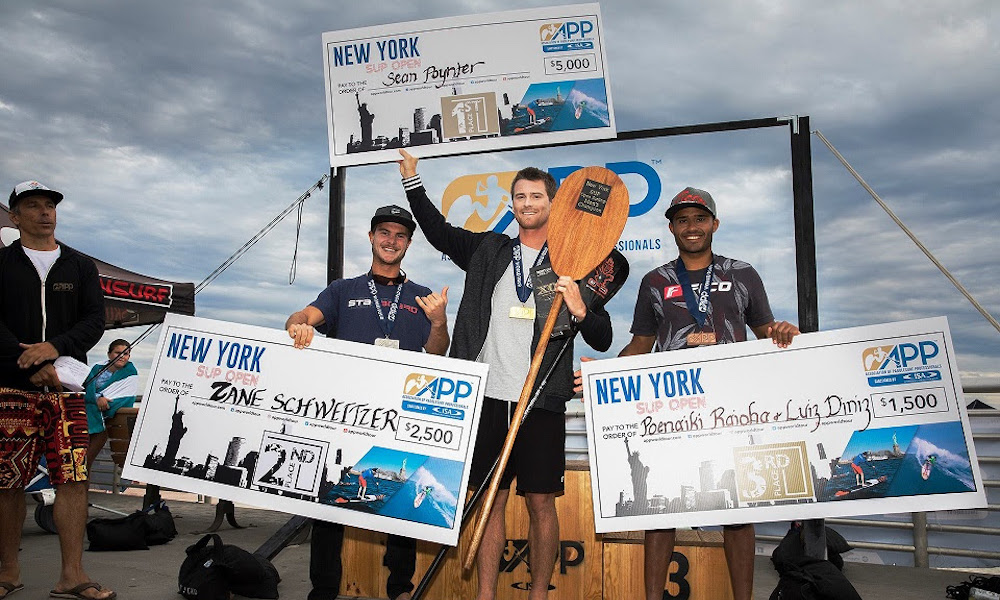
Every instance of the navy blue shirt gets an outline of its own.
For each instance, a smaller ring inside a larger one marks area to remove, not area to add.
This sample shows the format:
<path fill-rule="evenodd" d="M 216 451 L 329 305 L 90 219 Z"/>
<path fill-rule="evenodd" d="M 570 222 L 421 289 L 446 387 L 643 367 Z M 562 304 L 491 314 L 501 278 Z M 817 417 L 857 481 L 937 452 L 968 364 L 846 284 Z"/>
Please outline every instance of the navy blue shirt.
<path fill-rule="evenodd" d="M 310 305 L 323 312 L 327 337 L 369 344 L 373 344 L 376 338 L 385 338 L 369 286 L 369 275 L 365 274 L 358 277 L 333 281 Z M 432 290 L 408 280 L 403 283 L 398 308 L 389 338 L 399 341 L 400 348 L 405 350 L 422 351 L 430 335 L 431 324 L 425 313 L 417 304 L 415 298 L 429 295 Z M 396 285 L 375 284 L 381 304 L 383 316 L 388 318 L 390 306 L 395 298 L 398 289 Z"/>

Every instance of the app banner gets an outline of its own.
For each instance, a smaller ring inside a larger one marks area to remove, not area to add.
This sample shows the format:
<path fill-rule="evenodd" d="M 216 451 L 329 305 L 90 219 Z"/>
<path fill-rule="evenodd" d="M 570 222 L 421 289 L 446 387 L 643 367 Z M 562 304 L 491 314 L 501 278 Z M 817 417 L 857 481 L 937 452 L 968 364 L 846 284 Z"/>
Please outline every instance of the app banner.
<path fill-rule="evenodd" d="M 271 509 L 451 545 L 457 544 L 487 365 L 420 353 L 330 339 L 317 335 L 308 349 L 295 349 L 285 331 L 168 314 L 151 368 L 123 474 L 127 478 Z"/>
<path fill-rule="evenodd" d="M 799 335 L 788 349 L 778 349 L 769 339 L 582 363 L 597 532 L 604 532 L 984 507 L 986 502 L 946 318 L 942 317 Z"/>
<path fill-rule="evenodd" d="M 399 160 L 398 148 L 424 146 L 416 154 L 422 157 L 610 138 L 616 135 L 599 5 L 594 3 L 421 21 L 323 33 L 323 42 L 330 157 L 332 167 Z"/>

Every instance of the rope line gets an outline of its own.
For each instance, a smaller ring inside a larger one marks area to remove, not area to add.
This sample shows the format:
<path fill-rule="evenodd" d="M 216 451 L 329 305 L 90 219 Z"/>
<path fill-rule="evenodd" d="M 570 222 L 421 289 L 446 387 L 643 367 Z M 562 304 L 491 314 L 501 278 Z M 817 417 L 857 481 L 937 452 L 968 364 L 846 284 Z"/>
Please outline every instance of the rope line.
<path fill-rule="evenodd" d="M 1000 332 L 1000 324 L 971 294 L 930 251 L 916 236 L 894 213 L 853 167 L 848 162 L 818 129 L 811 132 L 816 135 L 888 215 L 945 276 L 998 332 Z"/>
<path fill-rule="evenodd" d="M 298 209 L 295 243 L 289 279 L 290 286 L 294 281 L 296 269 L 298 244 L 301 227 L 304 201 L 309 198 L 314 191 L 321 190 L 329 178 L 329 174 L 324 174 L 318 181 L 292 203 L 277 215 L 200 283 L 196 286 L 194 291 L 195 295 L 209 285 L 272 230 L 289 214 L 294 210 Z M 129 350 L 143 341 L 163 323 L 154 323 L 149 326 L 137 339 L 128 345 Z M 110 360 L 102 369 L 84 382 L 84 387 L 106 370 L 115 360 Z"/>

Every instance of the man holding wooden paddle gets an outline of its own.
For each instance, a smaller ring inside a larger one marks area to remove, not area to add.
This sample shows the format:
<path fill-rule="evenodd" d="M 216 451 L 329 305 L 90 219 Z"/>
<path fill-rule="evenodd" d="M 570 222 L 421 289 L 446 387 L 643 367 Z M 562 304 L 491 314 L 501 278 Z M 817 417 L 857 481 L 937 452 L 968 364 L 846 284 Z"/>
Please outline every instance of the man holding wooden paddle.
<path fill-rule="evenodd" d="M 712 253 L 712 239 L 719 226 L 715 201 L 708 192 L 688 187 L 673 198 L 665 214 L 679 251 L 679 257 L 649 272 L 641 282 L 631 329 L 632 339 L 618 356 L 645 354 L 653 350 L 668 351 L 707 345 L 745 341 L 748 326 L 758 339 L 769 338 L 780 347 L 788 347 L 799 330 L 791 323 L 774 320 L 763 284 L 758 274 L 750 264 Z M 755 544 L 753 525 L 729 525 L 724 528 L 724 548 L 735 600 L 750 600 L 752 593 Z M 647 600 L 661 600 L 673 551 L 675 529 L 646 531 L 644 546 L 644 579 Z"/>
<path fill-rule="evenodd" d="M 454 326 L 450 356 L 489 363 L 490 370 L 471 470 L 470 486 L 483 485 L 497 456 L 509 456 L 509 462 L 500 461 L 503 474 L 496 483 L 502 491 L 488 508 L 477 565 L 480 600 L 495 598 L 501 558 L 506 544 L 505 509 L 511 482 L 516 476 L 518 494 L 524 496 L 530 520 L 529 533 L 531 583 L 530 600 L 546 598 L 559 545 L 559 527 L 554 498 L 563 493 L 565 462 L 565 404 L 573 395 L 572 350 L 560 354 L 558 344 L 546 345 L 550 324 L 542 331 L 537 326 L 530 270 L 547 266 L 554 235 L 586 237 L 586 229 L 572 229 L 563 222 L 562 230 L 548 218 L 557 186 L 549 173 L 533 168 L 522 169 L 512 183 L 511 198 L 519 232 L 516 238 L 493 232 L 475 233 L 449 224 L 429 199 L 416 170 L 417 159 L 402 149 L 399 165 L 410 208 L 429 242 L 466 272 L 465 287 Z M 555 313 L 563 300 L 585 341 L 597 351 L 605 351 L 612 342 L 611 319 L 603 308 L 588 309 L 573 278 L 563 273 L 556 282 L 557 300 L 551 307 Z M 525 385 L 540 370 L 545 373 L 554 363 L 554 369 L 535 406 L 521 426 L 522 405 L 515 412 L 514 403 L 536 391 L 539 384 Z M 609 246 L 582 272 L 580 278 L 611 252 Z M 519 435 L 511 442 L 504 441 L 509 428 Z M 552 259 L 553 270 L 561 273 Z M 541 351 L 537 361 L 531 357 Z M 623 207 L 627 214 L 627 196 Z"/>

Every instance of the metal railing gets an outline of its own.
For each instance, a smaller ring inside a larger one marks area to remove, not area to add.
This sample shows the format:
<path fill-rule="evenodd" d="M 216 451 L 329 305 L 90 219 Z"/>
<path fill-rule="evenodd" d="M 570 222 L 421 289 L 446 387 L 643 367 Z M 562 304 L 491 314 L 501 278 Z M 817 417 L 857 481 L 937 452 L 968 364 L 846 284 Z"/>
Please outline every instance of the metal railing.
<path fill-rule="evenodd" d="M 1000 561 L 1000 551 L 928 545 L 928 532 L 953 533 L 967 535 L 1000 537 L 1000 527 L 990 527 L 928 523 L 927 511 L 910 513 L 910 521 L 896 521 L 859 518 L 826 518 L 827 525 L 838 526 L 880 528 L 912 531 L 913 544 L 901 544 L 848 540 L 850 545 L 858 549 L 912 553 L 915 567 L 929 568 L 930 555 L 983 559 Z M 1000 410 L 973 409 L 967 411 L 971 422 L 984 418 L 1000 419 Z M 981 445 L 977 444 L 977 458 L 981 468 L 990 465 L 1000 465 L 1000 456 L 983 455 L 979 449 Z M 1000 442 L 1000 433 L 973 433 L 973 442 Z M 1000 385 L 987 386 L 965 387 L 965 393 L 1000 393 Z M 757 535 L 757 541 L 776 543 L 781 541 L 782 536 L 766 535 Z M 983 484 L 986 490 L 1000 488 L 1000 480 L 984 479 Z M 990 503 L 984 510 L 994 514 L 1000 512 L 1000 504 Z M 989 546 L 1000 547 L 1000 540 Z"/>

